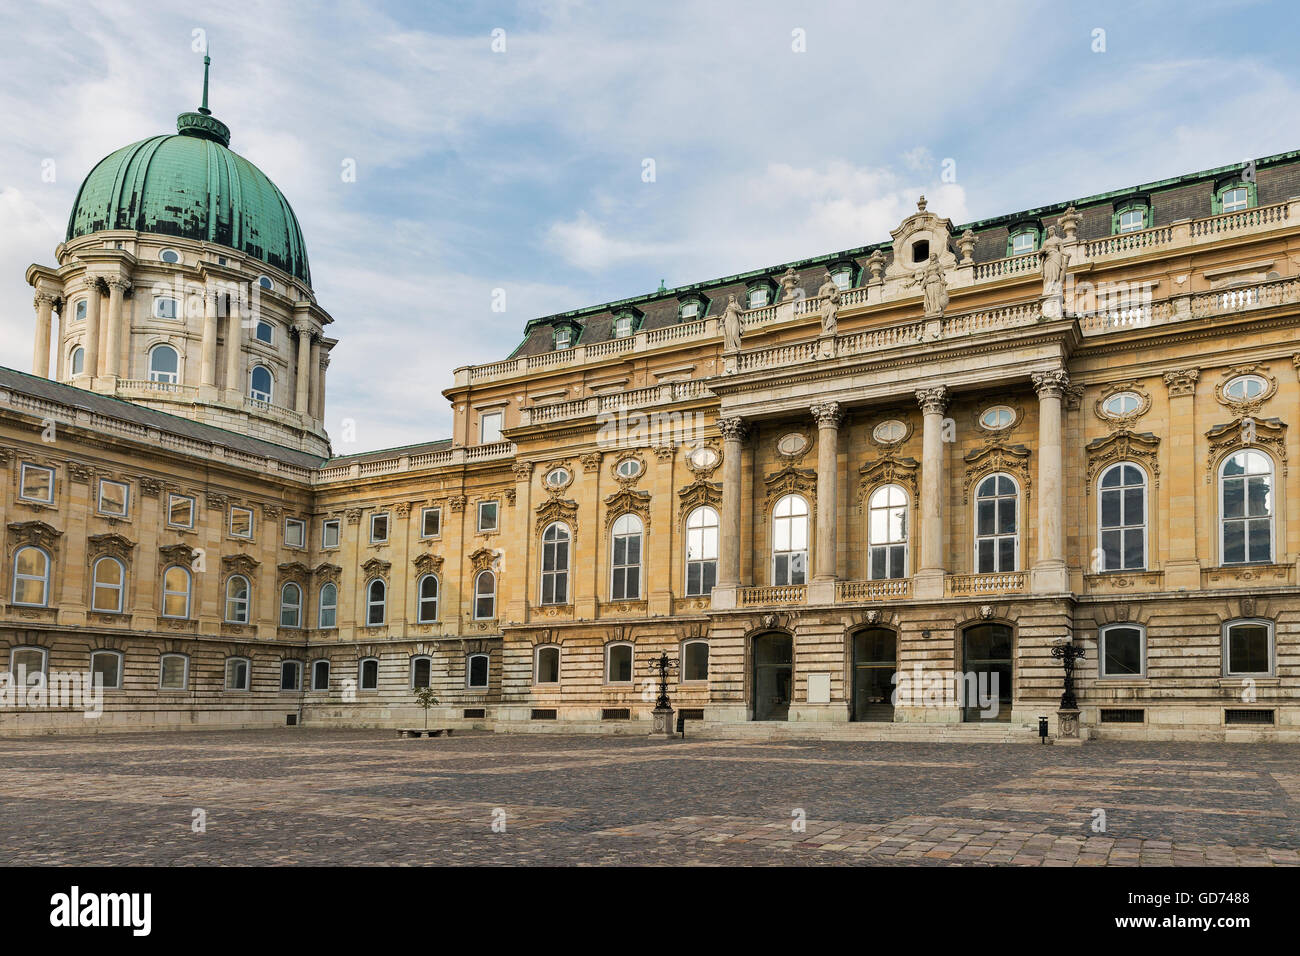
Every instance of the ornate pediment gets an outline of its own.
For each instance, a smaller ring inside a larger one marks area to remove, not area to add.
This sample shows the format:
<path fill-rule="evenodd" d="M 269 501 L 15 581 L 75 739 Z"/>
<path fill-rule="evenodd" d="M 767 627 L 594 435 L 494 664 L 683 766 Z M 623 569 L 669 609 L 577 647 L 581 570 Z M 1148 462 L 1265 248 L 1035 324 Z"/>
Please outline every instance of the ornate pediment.
<path fill-rule="evenodd" d="M 1282 475 L 1287 475 L 1286 425 L 1278 418 L 1259 419 L 1243 416 L 1233 421 L 1214 426 L 1206 434 L 1209 445 L 1206 461 L 1206 482 L 1210 483 L 1223 456 L 1230 452 L 1248 448 L 1259 448 L 1269 451 L 1280 466 Z"/>
<path fill-rule="evenodd" d="M 810 502 L 814 500 L 816 488 L 816 472 L 811 469 L 802 469 L 792 463 L 765 478 L 766 496 L 764 504 L 764 513 L 770 513 L 772 506 L 782 497 L 787 494 L 801 494 L 808 498 Z"/>
<path fill-rule="evenodd" d="M 605 525 L 606 531 L 618 517 L 625 513 L 636 513 L 640 518 L 647 529 L 650 523 L 650 505 L 651 497 L 648 492 L 636 490 L 626 485 L 617 492 L 609 496 L 605 500 L 606 508 Z"/>
<path fill-rule="evenodd" d="M 311 571 L 314 578 L 326 580 L 333 580 L 337 581 L 341 574 L 342 570 L 339 566 L 327 563 L 322 563 Z"/>
<path fill-rule="evenodd" d="M 475 573 L 490 569 L 498 557 L 500 553 L 485 547 L 481 547 L 467 555 L 475 572 Z"/>
<path fill-rule="evenodd" d="M 221 560 L 223 568 L 227 571 L 237 571 L 243 573 L 250 573 L 260 566 L 260 562 L 248 554 L 238 553 L 223 556 Z"/>
<path fill-rule="evenodd" d="M 539 506 L 536 510 L 535 530 L 539 532 L 553 521 L 563 521 L 569 525 L 572 533 L 576 534 L 577 528 L 578 505 L 576 501 L 555 496 L 550 498 Z"/>
<path fill-rule="evenodd" d="M 277 566 L 280 577 L 286 579 L 304 579 L 310 577 L 312 573 L 311 569 L 301 562 L 296 561 L 292 562 L 282 563 Z"/>
<path fill-rule="evenodd" d="M 965 467 L 962 486 L 963 504 L 969 503 L 969 493 L 972 485 L 980 478 L 994 472 L 1007 472 L 1018 478 L 1027 503 L 1030 497 L 1032 480 L 1029 464 L 1030 452 L 1024 445 L 1008 445 L 997 443 L 970 452 L 964 458 Z"/>
<path fill-rule="evenodd" d="M 199 553 L 185 543 L 177 543 L 158 547 L 159 552 L 166 563 L 190 567 Z"/>
<path fill-rule="evenodd" d="M 861 465 L 858 498 L 860 510 L 864 508 L 871 491 L 878 486 L 890 484 L 898 484 L 907 489 L 915 507 L 919 505 L 919 464 L 914 458 L 898 456 L 892 453 L 887 453 L 881 457 Z"/>
<path fill-rule="evenodd" d="M 420 554 L 414 559 L 413 564 L 419 573 L 423 574 L 432 572 L 436 573 L 440 572 L 444 560 L 442 556 L 431 554 L 426 552 Z"/>
<path fill-rule="evenodd" d="M 391 568 L 391 562 L 375 557 L 371 557 L 360 566 L 367 577 L 380 576 L 386 578 Z"/>
<path fill-rule="evenodd" d="M 1086 494 L 1091 494 L 1094 477 L 1108 465 L 1122 461 L 1136 461 L 1143 464 L 1150 475 L 1154 486 L 1159 487 L 1159 465 L 1158 454 L 1159 438 L 1151 433 L 1134 433 L 1123 428 L 1109 435 L 1096 439 L 1088 444 L 1085 449 L 1087 455 Z"/>
<path fill-rule="evenodd" d="M 34 545 L 42 548 L 53 554 L 58 550 L 58 539 L 62 536 L 63 532 L 42 521 L 35 520 L 20 522 L 8 523 L 9 543 L 11 550 L 15 549 L 19 546 Z"/>
<path fill-rule="evenodd" d="M 96 557 L 104 554 L 111 555 L 125 561 L 129 562 L 135 548 L 135 543 L 119 534 L 110 532 L 88 536 L 87 541 L 89 554 Z"/>
<path fill-rule="evenodd" d="M 678 491 L 680 512 L 680 520 L 684 522 L 686 518 L 695 508 L 706 505 L 720 510 L 722 503 L 722 483 L 709 481 L 701 474 L 694 482 Z"/>

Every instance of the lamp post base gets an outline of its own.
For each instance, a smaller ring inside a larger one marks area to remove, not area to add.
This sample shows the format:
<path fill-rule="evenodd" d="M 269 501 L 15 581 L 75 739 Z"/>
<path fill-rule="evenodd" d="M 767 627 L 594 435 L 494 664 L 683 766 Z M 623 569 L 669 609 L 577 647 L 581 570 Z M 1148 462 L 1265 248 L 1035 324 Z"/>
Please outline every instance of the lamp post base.
<path fill-rule="evenodd" d="M 1058 709 L 1058 738 L 1063 742 L 1070 742 L 1074 743 L 1081 742 L 1079 731 L 1079 721 L 1080 709 Z"/>
<path fill-rule="evenodd" d="M 674 736 L 674 729 L 673 718 L 674 710 L 670 707 L 665 708 L 655 707 L 652 712 L 652 729 L 649 736 L 659 736 L 670 739 Z"/>

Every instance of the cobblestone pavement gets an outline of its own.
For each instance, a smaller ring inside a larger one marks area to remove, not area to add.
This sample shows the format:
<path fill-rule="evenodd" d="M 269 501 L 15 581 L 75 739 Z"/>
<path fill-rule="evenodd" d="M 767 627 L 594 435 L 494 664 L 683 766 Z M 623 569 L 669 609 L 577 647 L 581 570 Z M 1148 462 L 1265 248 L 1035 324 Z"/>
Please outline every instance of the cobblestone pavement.
<path fill-rule="evenodd" d="M 109 865 L 266 864 L 764 864 L 779 865 L 892 864 L 1135 865 L 1300 865 L 1300 747 L 1094 742 L 1079 748 L 1002 745 L 825 742 L 659 741 L 622 737 L 466 734 L 448 738 L 396 740 L 391 731 L 318 730 L 290 730 L 0 739 L 0 863 Z M 206 833 L 192 832 L 194 810 L 206 813 Z"/>

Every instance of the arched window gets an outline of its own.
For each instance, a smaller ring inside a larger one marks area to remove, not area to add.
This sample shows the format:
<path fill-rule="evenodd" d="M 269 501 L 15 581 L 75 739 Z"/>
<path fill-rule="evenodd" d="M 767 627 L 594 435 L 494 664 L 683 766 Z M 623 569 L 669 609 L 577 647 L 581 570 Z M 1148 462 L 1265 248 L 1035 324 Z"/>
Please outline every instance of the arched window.
<path fill-rule="evenodd" d="M 553 645 L 548 645 L 537 648 L 535 659 L 535 684 L 555 684 L 559 682 L 560 662 L 560 647 Z"/>
<path fill-rule="evenodd" d="M 188 686 L 188 677 L 189 659 L 187 655 L 178 653 L 165 653 L 160 656 L 159 689 L 166 691 L 185 691 Z"/>
<path fill-rule="evenodd" d="M 541 581 L 541 604 L 563 605 L 568 603 L 568 578 L 570 563 L 571 534 L 567 525 L 561 522 L 553 522 L 544 529 L 542 537 Z"/>
<path fill-rule="evenodd" d="M 489 681 L 489 654 L 473 654 L 467 658 L 467 688 L 472 689 L 487 689 Z"/>
<path fill-rule="evenodd" d="M 1138 624 L 1111 624 L 1099 629 L 1098 643 L 1099 678 L 1128 678 L 1145 676 L 1146 648 L 1145 629 Z"/>
<path fill-rule="evenodd" d="M 358 673 L 359 689 L 363 691 L 373 691 L 378 689 L 378 659 L 371 657 L 360 659 Z"/>
<path fill-rule="evenodd" d="M 72 375 L 79 375 L 84 373 L 84 358 L 85 354 L 84 349 L 80 345 L 72 350 L 70 362 Z"/>
<path fill-rule="evenodd" d="M 281 662 L 281 674 L 280 691 L 299 691 L 302 686 L 302 662 L 295 660 L 286 660 Z"/>
<path fill-rule="evenodd" d="M 16 647 L 10 650 L 9 661 L 9 673 L 13 682 L 19 687 L 29 687 L 29 678 L 33 675 L 46 675 L 48 658 L 48 653 L 44 648 L 34 647 Z"/>
<path fill-rule="evenodd" d="M 1108 468 L 1102 473 L 1099 483 L 1099 529 L 1102 565 L 1101 570 L 1106 571 L 1143 569 L 1146 565 L 1146 474 L 1140 467 L 1131 463 L 1119 463 Z"/>
<path fill-rule="evenodd" d="M 280 626 L 287 628 L 301 628 L 302 612 L 302 589 L 297 583 L 289 582 L 282 587 L 280 614 Z"/>
<path fill-rule="evenodd" d="M 1249 676 L 1271 676 L 1275 670 L 1274 630 L 1272 622 L 1260 619 L 1232 621 L 1224 624 L 1222 632 L 1223 658 L 1223 673 L 1224 677 Z"/>
<path fill-rule="evenodd" d="M 418 607 L 417 619 L 418 623 L 429 623 L 436 622 L 438 618 L 439 580 L 435 574 L 426 574 L 418 580 Z"/>
<path fill-rule="evenodd" d="M 719 521 L 718 512 L 710 506 L 700 506 L 691 511 L 686 520 L 686 595 L 709 595 L 716 584 L 717 574 Z"/>
<path fill-rule="evenodd" d="M 643 526 L 640 518 L 632 514 L 624 514 L 615 521 L 612 529 L 611 600 L 636 600 L 640 598 L 642 539 Z"/>
<path fill-rule="evenodd" d="M 228 691 L 248 691 L 251 686 L 251 668 L 249 659 L 245 657 L 234 657 L 226 659 L 224 688 Z"/>
<path fill-rule="evenodd" d="M 318 606 L 318 628 L 325 629 L 331 629 L 337 627 L 337 586 L 333 583 L 327 582 L 320 588 Z"/>
<path fill-rule="evenodd" d="M 1273 515 L 1274 508 L 1272 459 L 1264 453 L 1253 450 L 1243 450 L 1230 455 L 1222 464 L 1220 471 L 1221 560 L 1223 564 L 1268 563 L 1272 561 Z"/>
<path fill-rule="evenodd" d="M 907 574 L 908 511 L 906 493 L 902 487 L 893 484 L 874 489 L 868 503 L 869 576 L 872 580 L 883 579 L 904 578 Z"/>
<path fill-rule="evenodd" d="M 166 568 L 163 577 L 163 608 L 162 613 L 164 617 L 185 619 L 189 617 L 190 608 L 191 576 L 190 570 L 177 564 Z"/>
<path fill-rule="evenodd" d="M 414 689 L 429 688 L 432 682 L 432 657 L 422 655 L 412 657 L 410 665 L 410 687 Z"/>
<path fill-rule="evenodd" d="M 694 640 L 684 643 L 682 653 L 682 681 L 708 681 L 709 643 L 703 640 Z"/>
<path fill-rule="evenodd" d="M 496 582 L 494 573 L 488 569 L 478 573 L 475 579 L 474 596 L 474 618 L 481 620 L 489 620 L 495 617 L 495 602 L 496 598 L 495 587 Z"/>
<path fill-rule="evenodd" d="M 101 685 L 105 689 L 113 690 L 122 688 L 123 668 L 123 656 L 121 652 L 114 650 L 98 650 L 91 653 L 90 666 L 93 682 Z"/>
<path fill-rule="evenodd" d="M 606 651 L 606 683 L 631 683 L 633 672 L 633 646 L 629 643 L 619 643 L 607 644 Z"/>
<path fill-rule="evenodd" d="M 370 581 L 367 586 L 367 611 L 366 622 L 367 626 L 376 626 L 384 624 L 386 616 L 386 583 L 381 579 L 376 578 Z"/>
<path fill-rule="evenodd" d="M 256 326 L 255 331 L 255 337 L 257 340 L 267 344 L 272 344 L 274 339 L 273 326 L 269 323 L 265 321 L 259 321 Z"/>
<path fill-rule="evenodd" d="M 228 580 L 226 590 L 226 597 L 225 620 L 230 623 L 245 624 L 249 623 L 250 595 L 251 587 L 247 578 L 242 575 L 232 575 Z"/>
<path fill-rule="evenodd" d="M 1013 479 L 1007 474 L 995 474 L 982 479 L 977 488 L 976 499 L 976 573 L 998 573 L 1015 571 L 1018 567 L 1018 489 Z"/>
<path fill-rule="evenodd" d="M 106 613 L 121 613 L 123 606 L 123 600 L 125 577 L 125 569 L 122 563 L 115 558 L 109 557 L 101 557 L 95 563 L 92 570 L 92 611 Z"/>
<path fill-rule="evenodd" d="M 273 376 L 269 369 L 262 365 L 255 365 L 250 373 L 250 388 L 249 395 L 252 400 L 269 403 L 273 402 Z"/>
<path fill-rule="evenodd" d="M 799 495 L 786 495 L 777 502 L 773 514 L 773 569 L 772 584 L 777 585 L 801 585 L 806 583 L 808 550 L 808 503 Z"/>
<path fill-rule="evenodd" d="M 14 605 L 48 606 L 50 587 L 50 557 L 44 550 L 34 546 L 25 546 L 17 550 L 14 559 L 14 572 L 12 598 Z"/>
<path fill-rule="evenodd" d="M 169 345 L 157 345 L 149 353 L 149 372 L 148 377 L 150 381 L 175 384 L 179 381 L 179 357 L 177 351 Z"/>
<path fill-rule="evenodd" d="M 329 691 L 330 662 L 325 659 L 320 659 L 313 662 L 311 672 L 311 691 Z"/>

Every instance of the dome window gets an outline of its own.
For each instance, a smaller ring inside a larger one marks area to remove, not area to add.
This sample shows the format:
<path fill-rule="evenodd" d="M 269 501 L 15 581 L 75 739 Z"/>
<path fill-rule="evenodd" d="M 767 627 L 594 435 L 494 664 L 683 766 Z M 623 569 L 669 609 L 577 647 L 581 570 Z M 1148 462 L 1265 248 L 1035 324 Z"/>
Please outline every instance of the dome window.
<path fill-rule="evenodd" d="M 274 286 L 273 281 L 266 275 L 261 275 L 258 279 L 258 284 L 262 289 L 269 290 L 273 290 Z"/>
<path fill-rule="evenodd" d="M 250 372 L 250 389 L 249 396 L 253 401 L 271 404 L 273 397 L 273 377 L 269 369 L 262 365 L 257 365 Z"/>
<path fill-rule="evenodd" d="M 257 340 L 267 344 L 273 344 L 273 327 L 270 323 L 263 321 L 259 321 L 256 327 L 255 336 Z"/>
<path fill-rule="evenodd" d="M 74 311 L 74 321 L 82 321 L 86 319 L 88 306 L 88 300 L 83 298 L 77 301 Z"/>
<path fill-rule="evenodd" d="M 79 346 L 72 351 L 70 360 L 71 368 L 71 374 L 75 376 L 83 374 L 84 368 L 84 349 Z"/>
<path fill-rule="evenodd" d="M 175 249 L 167 248 L 160 251 L 159 257 L 162 262 L 170 264 L 179 264 L 181 261 L 180 253 Z"/>
<path fill-rule="evenodd" d="M 168 384 L 176 384 L 179 380 L 179 359 L 177 351 L 169 345 L 158 345 L 149 354 L 149 381 Z"/>
<path fill-rule="evenodd" d="M 174 297 L 160 296 L 153 299 L 153 314 L 155 318 L 168 319 L 176 319 L 178 315 L 177 301 Z"/>

